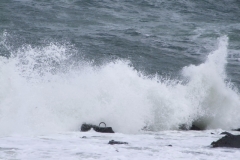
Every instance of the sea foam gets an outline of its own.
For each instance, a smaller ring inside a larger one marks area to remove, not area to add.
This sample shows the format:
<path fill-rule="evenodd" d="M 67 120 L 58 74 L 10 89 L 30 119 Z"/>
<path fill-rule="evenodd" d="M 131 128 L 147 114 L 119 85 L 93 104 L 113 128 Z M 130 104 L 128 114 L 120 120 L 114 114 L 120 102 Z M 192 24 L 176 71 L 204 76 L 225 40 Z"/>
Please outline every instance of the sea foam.
<path fill-rule="evenodd" d="M 163 78 L 159 75 L 150 78 L 134 68 L 129 61 L 119 59 L 99 66 L 95 66 L 90 62 L 83 59 L 75 60 L 73 55 L 76 54 L 72 46 L 66 44 L 52 43 L 45 46 L 38 47 L 34 47 L 30 45 L 24 45 L 17 49 L 11 49 L 2 39 L 1 46 L 7 48 L 11 54 L 9 58 L 0 57 L 0 134 L 21 134 L 32 133 L 37 134 L 67 131 L 74 131 L 79 130 L 81 124 L 85 122 L 96 124 L 103 121 L 109 126 L 113 127 L 114 131 L 126 133 L 136 133 L 144 128 L 156 131 L 163 130 L 178 129 L 179 125 L 185 124 L 189 126 L 194 123 L 207 129 L 214 128 L 220 128 L 227 129 L 239 126 L 240 101 L 238 92 L 234 90 L 230 82 L 226 82 L 227 76 L 225 71 L 227 52 L 228 38 L 224 36 L 219 39 L 219 44 L 217 49 L 208 55 L 206 61 L 197 66 L 193 65 L 187 66 L 182 69 L 182 74 L 184 78 L 184 82 L 180 82 L 176 80 Z"/>

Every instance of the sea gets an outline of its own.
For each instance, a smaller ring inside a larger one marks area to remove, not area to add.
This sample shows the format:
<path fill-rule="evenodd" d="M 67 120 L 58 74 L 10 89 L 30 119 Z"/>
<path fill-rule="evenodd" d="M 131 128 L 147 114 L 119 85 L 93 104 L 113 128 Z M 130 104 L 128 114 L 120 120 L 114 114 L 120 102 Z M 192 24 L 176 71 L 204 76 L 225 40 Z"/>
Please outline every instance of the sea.
<path fill-rule="evenodd" d="M 75 160 L 90 159 L 129 160 L 133 159 L 140 160 L 154 159 L 171 160 L 189 159 L 194 160 L 239 160 L 240 150 L 233 148 L 212 148 L 211 143 L 222 137 L 221 132 L 226 131 L 237 134 L 233 129 L 240 128 L 240 0 L 205 0 L 199 1 L 191 0 L 43 0 L 0 0 L 0 160 Z M 105 122 L 108 127 L 112 127 L 115 133 L 100 133 L 93 130 L 81 133 L 80 128 L 83 123 L 97 125 L 101 122 Z M 109 140 L 121 141 L 129 144 L 108 145 Z M 193 124 L 199 127 L 203 131 L 192 131 L 188 130 Z"/>

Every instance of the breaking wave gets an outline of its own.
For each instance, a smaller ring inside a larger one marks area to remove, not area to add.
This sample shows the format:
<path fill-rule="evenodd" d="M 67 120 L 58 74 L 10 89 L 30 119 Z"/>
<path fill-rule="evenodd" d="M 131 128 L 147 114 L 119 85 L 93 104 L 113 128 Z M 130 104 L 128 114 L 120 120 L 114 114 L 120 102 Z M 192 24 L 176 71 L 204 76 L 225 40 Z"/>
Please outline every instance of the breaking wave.
<path fill-rule="evenodd" d="M 150 78 L 142 73 L 135 70 L 129 61 L 123 60 L 118 60 L 110 62 L 100 66 L 95 66 L 90 62 L 83 59 L 79 60 L 74 59 L 75 50 L 73 46 L 66 44 L 51 43 L 47 45 L 39 47 L 34 47 L 30 45 L 25 45 L 17 49 L 11 49 L 4 41 L 5 33 L 2 37 L 1 47 L 7 48 L 10 53 L 10 57 L 0 57 L 0 134 L 31 133 L 47 133 L 67 131 L 77 131 L 83 122 L 98 124 L 99 122 L 103 121 L 109 126 L 113 127 L 114 131 L 126 133 L 136 133 L 144 127 L 154 131 L 174 129 L 178 129 L 179 125 L 184 124 L 189 126 L 194 123 L 207 129 L 218 128 L 228 129 L 240 126 L 240 104 L 239 95 L 230 82 L 226 81 L 227 77 L 225 70 L 227 53 L 228 39 L 226 36 L 219 38 L 219 44 L 217 49 L 209 54 L 205 62 L 197 66 L 193 65 L 187 66 L 182 69 L 182 74 L 184 78 L 184 82 L 172 79 L 163 78 L 159 75 Z"/>

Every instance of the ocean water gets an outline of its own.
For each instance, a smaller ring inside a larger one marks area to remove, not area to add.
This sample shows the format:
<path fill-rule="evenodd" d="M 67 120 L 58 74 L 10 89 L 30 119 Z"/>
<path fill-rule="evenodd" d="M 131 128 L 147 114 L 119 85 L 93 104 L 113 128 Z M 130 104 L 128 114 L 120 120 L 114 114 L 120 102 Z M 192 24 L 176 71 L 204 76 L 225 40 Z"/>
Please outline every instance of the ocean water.
<path fill-rule="evenodd" d="M 236 149 L 212 149 L 209 143 L 221 137 L 220 131 L 240 128 L 240 79 L 240 50 L 239 46 L 240 34 L 240 2 L 236 0 L 222 0 L 217 2 L 213 0 L 195 1 L 186 0 L 182 1 L 152 0 L 129 1 L 107 0 L 98 1 L 68 0 L 55 1 L 51 0 L 0 0 L 0 159 L 7 159 L 181 159 L 237 159 L 240 152 Z M 83 122 L 97 124 L 103 121 L 117 133 L 113 135 L 96 133 L 82 133 L 78 131 Z M 207 130 L 198 132 L 190 131 L 179 131 L 179 126 L 184 125 L 189 127 L 193 124 Z M 107 143 L 110 139 L 128 141 L 130 145 L 110 146 Z M 81 139 L 84 135 L 90 138 Z"/>

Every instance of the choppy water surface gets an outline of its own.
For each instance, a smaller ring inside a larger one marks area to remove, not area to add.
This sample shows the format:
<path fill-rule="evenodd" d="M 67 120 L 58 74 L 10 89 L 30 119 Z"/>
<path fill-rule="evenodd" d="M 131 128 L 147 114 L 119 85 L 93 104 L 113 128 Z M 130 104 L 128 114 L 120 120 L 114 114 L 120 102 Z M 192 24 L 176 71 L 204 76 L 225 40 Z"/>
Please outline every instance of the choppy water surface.
<path fill-rule="evenodd" d="M 172 131 L 152 132 L 135 135 L 128 135 L 119 133 L 115 134 L 105 134 L 93 132 L 81 133 L 72 132 L 50 135 L 32 136 L 20 136 L 8 137 L 1 139 L 0 158 L 3 159 L 24 159 L 28 160 L 37 158 L 38 159 L 58 159 L 62 160 L 67 159 L 73 160 L 82 159 L 135 159 L 139 160 L 152 159 L 192 159 L 196 160 L 205 159 L 221 159 L 226 160 L 230 159 L 235 160 L 239 158 L 240 153 L 239 149 L 221 148 L 211 148 L 210 144 L 224 135 L 218 135 L 223 130 L 211 130 L 202 132 L 191 131 L 187 132 L 181 131 Z M 116 141 L 128 142 L 128 144 L 114 145 L 109 145 L 108 142 L 113 139 Z M 82 138 L 84 136 L 87 138 Z"/>
<path fill-rule="evenodd" d="M 206 129 L 230 129 L 239 127 L 240 121 L 239 75 L 240 5 L 239 1 L 235 0 L 217 2 L 212 0 L 200 1 L 168 1 L 164 0 L 140 1 L 116 1 L 106 0 L 100 1 L 62 0 L 58 1 L 16 0 L 1 0 L 0 6 L 0 134 L 5 145 L 0 148 L 3 157 L 18 155 L 14 158 L 23 158 L 20 151 L 25 149 L 11 144 L 16 140 L 18 145 L 22 144 L 20 139 L 25 138 L 29 142 L 29 135 L 35 135 L 32 141 L 37 141 L 33 157 L 52 159 L 54 154 L 38 152 L 40 146 L 46 144 L 37 136 L 43 134 L 48 138 L 53 134 L 73 132 L 61 138 L 67 139 L 67 145 L 71 146 L 70 141 L 83 122 L 98 124 L 101 120 L 113 127 L 116 132 L 121 133 L 137 134 L 147 139 L 149 135 L 139 133 L 142 128 L 146 128 L 156 134 L 161 133 L 165 130 L 176 130 L 182 124 L 189 126 L 194 123 Z M 219 150 L 215 151 L 210 150 L 204 143 L 203 152 L 196 151 L 205 158 L 214 157 Z M 144 149 L 144 156 L 157 158 L 159 148 Z M 66 153 L 74 154 L 73 158 L 87 156 L 88 152 L 70 152 Z M 138 150 L 140 146 L 130 146 L 123 155 L 132 154 L 131 150 Z M 94 154 L 91 158 L 103 158 L 101 152 Z M 191 154 L 195 151 L 185 150 L 183 156 Z M 203 141 L 214 138 L 212 136 L 204 136 Z M 178 153 L 180 159 L 183 152 L 175 148 Z M 130 135 L 122 135 L 126 138 L 135 139 Z M 152 142 L 146 140 L 146 148 Z M 171 136 L 171 131 L 166 131 L 167 135 Z M 177 138 L 177 134 L 169 139 Z M 19 139 L 12 135 L 20 135 Z M 99 142 L 96 147 L 102 147 Z M 57 143 L 51 141 L 55 147 Z M 225 155 L 225 149 L 221 154 Z M 226 156 L 230 155 L 226 150 Z M 109 149 L 104 148 L 103 152 Z"/>

